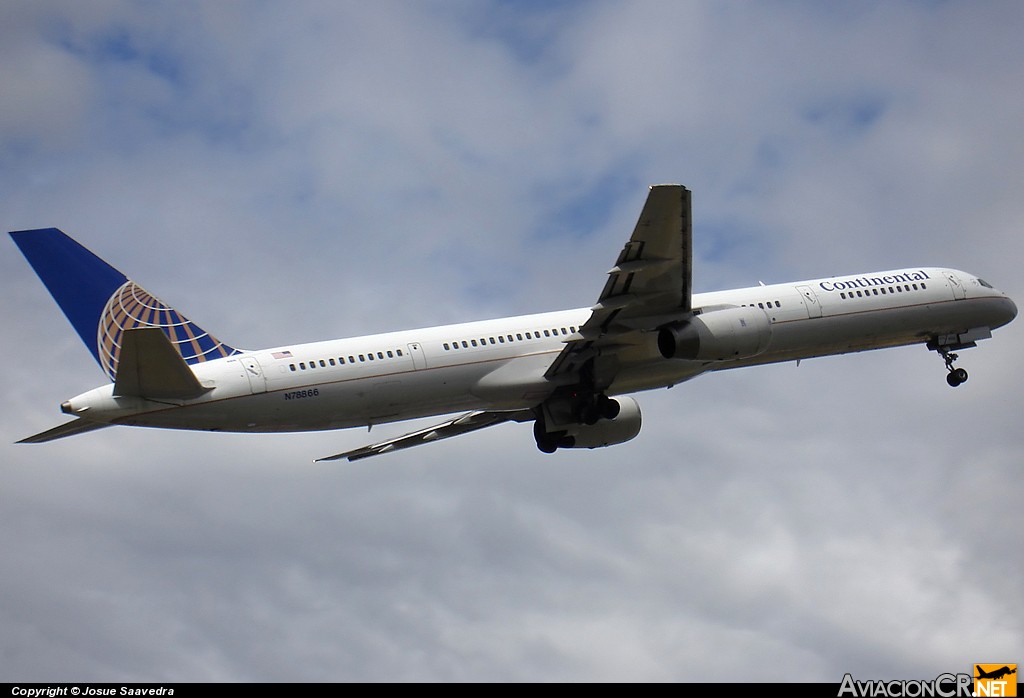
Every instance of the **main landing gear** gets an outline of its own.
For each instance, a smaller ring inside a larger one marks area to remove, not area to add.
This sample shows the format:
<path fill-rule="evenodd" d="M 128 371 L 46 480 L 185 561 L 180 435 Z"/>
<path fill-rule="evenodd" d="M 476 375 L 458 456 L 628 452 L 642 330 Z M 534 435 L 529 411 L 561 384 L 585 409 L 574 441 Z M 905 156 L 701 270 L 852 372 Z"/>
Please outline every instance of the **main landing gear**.
<path fill-rule="evenodd" d="M 595 395 L 581 407 L 581 421 L 588 426 L 592 426 L 602 419 L 613 419 L 618 416 L 620 410 L 620 406 L 618 402 L 601 393 Z"/>
<path fill-rule="evenodd" d="M 593 427 L 600 422 L 615 420 L 620 414 L 621 406 L 619 401 L 609 397 L 602 392 L 596 393 L 574 391 L 558 399 L 549 401 L 535 409 L 534 434 L 538 449 L 545 453 L 552 453 L 561 448 L 576 448 L 577 437 L 568 432 L 578 426 Z M 555 424 L 565 427 L 558 429 Z M 549 415 L 555 419 L 549 421 Z M 553 431 L 548 431 L 549 424 Z"/>
<path fill-rule="evenodd" d="M 951 352 L 977 346 L 977 340 L 991 338 L 991 328 L 982 326 L 951 334 L 934 336 L 925 344 L 929 350 L 935 351 L 941 355 L 948 371 L 947 382 L 951 387 L 957 387 L 968 380 L 968 374 L 964 369 L 956 368 L 953 364 L 958 359 L 958 355 Z"/>
<path fill-rule="evenodd" d="M 953 363 L 959 358 L 957 354 L 951 352 L 948 347 L 938 347 L 936 350 L 942 357 L 948 371 L 946 378 L 948 385 L 956 388 L 968 380 L 968 373 L 965 369 L 954 367 Z"/>
<path fill-rule="evenodd" d="M 536 419 L 534 426 L 534 434 L 537 446 L 540 451 L 547 454 L 553 453 L 560 447 L 571 447 L 572 445 L 565 431 L 547 432 L 545 428 L 542 415 Z"/>

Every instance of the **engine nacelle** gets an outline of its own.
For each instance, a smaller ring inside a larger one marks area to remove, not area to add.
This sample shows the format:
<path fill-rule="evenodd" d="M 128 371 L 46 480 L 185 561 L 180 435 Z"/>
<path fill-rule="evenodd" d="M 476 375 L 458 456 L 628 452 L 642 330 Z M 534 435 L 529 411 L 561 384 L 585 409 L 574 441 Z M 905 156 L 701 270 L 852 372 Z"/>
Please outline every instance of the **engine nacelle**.
<path fill-rule="evenodd" d="M 577 424 L 569 425 L 566 431 L 566 435 L 558 444 L 560 448 L 598 448 L 623 443 L 637 436 L 641 428 L 642 419 L 639 405 L 636 400 L 630 397 L 610 398 L 618 403 L 619 409 L 617 416 L 611 419 L 602 419 L 593 425 Z"/>
<path fill-rule="evenodd" d="M 766 312 L 760 308 L 749 306 L 728 308 L 706 312 L 679 323 L 668 325 L 660 330 L 658 336 L 658 347 L 663 357 L 689 360 L 720 361 L 748 358 L 759 355 L 767 349 L 772 333 L 771 322 Z"/>

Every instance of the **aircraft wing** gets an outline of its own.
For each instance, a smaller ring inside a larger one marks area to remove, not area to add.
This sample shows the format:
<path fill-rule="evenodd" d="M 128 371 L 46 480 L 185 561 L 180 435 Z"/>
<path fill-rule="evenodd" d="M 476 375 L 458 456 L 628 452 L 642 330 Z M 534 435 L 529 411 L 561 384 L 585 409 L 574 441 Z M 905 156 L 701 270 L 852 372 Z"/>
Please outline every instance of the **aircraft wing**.
<path fill-rule="evenodd" d="M 443 439 L 449 438 L 509 421 L 523 422 L 532 420 L 534 416 L 531 410 L 518 411 L 473 411 L 445 422 L 394 438 L 323 458 L 317 459 L 313 462 L 320 462 L 346 459 L 353 461 Z"/>
<path fill-rule="evenodd" d="M 589 319 L 569 341 L 544 376 L 553 380 L 577 374 L 588 360 L 600 356 L 616 361 L 616 355 L 639 342 L 639 332 L 653 330 L 688 313 L 691 309 L 692 255 L 691 192 L 679 184 L 652 186 L 633 233 L 619 255 Z M 606 369 L 604 376 L 596 376 L 598 387 L 607 387 L 613 378 Z"/>

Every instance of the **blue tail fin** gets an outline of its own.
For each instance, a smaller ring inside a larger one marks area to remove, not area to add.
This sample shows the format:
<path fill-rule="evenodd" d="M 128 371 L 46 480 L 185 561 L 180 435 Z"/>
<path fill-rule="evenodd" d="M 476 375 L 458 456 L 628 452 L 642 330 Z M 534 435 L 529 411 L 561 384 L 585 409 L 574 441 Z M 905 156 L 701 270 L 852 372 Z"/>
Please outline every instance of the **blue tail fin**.
<path fill-rule="evenodd" d="M 192 364 L 236 354 L 237 350 L 221 342 L 129 280 L 122 274 L 56 228 L 10 232 L 11 236 L 110 379 L 114 380 L 117 372 L 123 333 L 134 328 L 158 327 L 164 332 L 187 363 Z"/>

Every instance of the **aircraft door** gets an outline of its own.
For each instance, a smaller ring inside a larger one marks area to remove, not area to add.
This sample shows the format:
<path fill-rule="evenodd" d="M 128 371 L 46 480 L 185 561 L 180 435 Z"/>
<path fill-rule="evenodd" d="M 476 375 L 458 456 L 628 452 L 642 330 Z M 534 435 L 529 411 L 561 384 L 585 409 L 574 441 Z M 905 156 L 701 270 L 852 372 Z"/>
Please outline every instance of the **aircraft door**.
<path fill-rule="evenodd" d="M 966 289 L 956 274 L 951 271 L 946 271 L 945 274 L 954 298 L 956 300 L 964 299 L 966 296 Z"/>
<path fill-rule="evenodd" d="M 425 356 L 421 343 L 414 342 L 407 345 L 408 350 L 413 361 L 414 368 L 417 370 L 425 368 L 427 366 Z"/>
<path fill-rule="evenodd" d="M 803 285 L 795 287 L 801 294 L 806 309 L 808 314 L 808 318 L 818 318 L 822 317 L 822 310 L 816 295 L 810 286 Z"/>
<path fill-rule="evenodd" d="M 247 357 L 240 358 L 240 362 L 244 372 L 249 381 L 251 390 L 253 394 L 265 392 L 267 388 L 265 376 L 259 363 L 254 357 Z"/>

